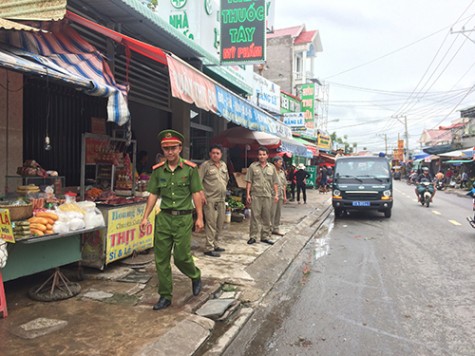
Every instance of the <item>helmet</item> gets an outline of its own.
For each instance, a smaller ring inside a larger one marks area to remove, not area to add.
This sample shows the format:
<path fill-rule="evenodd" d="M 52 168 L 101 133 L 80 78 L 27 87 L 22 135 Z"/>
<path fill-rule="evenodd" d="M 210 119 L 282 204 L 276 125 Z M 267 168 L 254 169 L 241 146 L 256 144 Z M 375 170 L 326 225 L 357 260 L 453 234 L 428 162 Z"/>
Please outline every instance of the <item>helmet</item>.
<path fill-rule="evenodd" d="M 422 171 L 425 172 L 427 171 L 428 173 L 429 169 L 428 167 L 422 167 Z"/>

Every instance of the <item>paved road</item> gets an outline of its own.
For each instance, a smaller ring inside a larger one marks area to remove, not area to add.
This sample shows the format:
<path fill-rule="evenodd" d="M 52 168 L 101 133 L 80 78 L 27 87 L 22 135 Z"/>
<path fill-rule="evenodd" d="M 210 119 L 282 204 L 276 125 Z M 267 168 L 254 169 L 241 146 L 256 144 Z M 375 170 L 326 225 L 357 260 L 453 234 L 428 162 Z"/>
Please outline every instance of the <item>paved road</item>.
<path fill-rule="evenodd" d="M 438 193 L 429 209 L 416 204 L 413 186 L 408 186 L 403 182 L 395 182 L 395 202 L 392 218 L 386 219 L 379 213 L 355 214 L 337 220 L 330 232 L 318 237 L 308 247 L 268 297 L 247 327 L 227 351 L 227 355 L 474 355 L 475 344 L 475 232 L 464 219 L 471 214 L 471 200 L 451 194 Z"/>

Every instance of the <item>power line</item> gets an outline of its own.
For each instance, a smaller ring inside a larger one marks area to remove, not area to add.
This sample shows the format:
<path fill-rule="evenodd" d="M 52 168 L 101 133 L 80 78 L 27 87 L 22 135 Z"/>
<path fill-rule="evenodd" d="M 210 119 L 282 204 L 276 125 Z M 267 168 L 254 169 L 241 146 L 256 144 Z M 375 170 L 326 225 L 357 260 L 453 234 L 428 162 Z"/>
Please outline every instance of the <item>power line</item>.
<path fill-rule="evenodd" d="M 348 72 L 362 67 L 375 62 L 391 55 L 400 51 L 408 48 L 433 36 L 450 28 L 454 26 L 453 25 L 448 27 L 447 26 L 428 35 L 410 43 L 409 44 L 392 51 L 389 52 L 377 58 L 361 64 L 350 68 L 345 70 L 329 76 L 323 79 L 326 80 L 335 77 Z M 459 20 L 458 21 L 454 23 L 454 24 L 458 22 Z M 465 20 L 465 17 L 464 19 L 461 20 Z"/>

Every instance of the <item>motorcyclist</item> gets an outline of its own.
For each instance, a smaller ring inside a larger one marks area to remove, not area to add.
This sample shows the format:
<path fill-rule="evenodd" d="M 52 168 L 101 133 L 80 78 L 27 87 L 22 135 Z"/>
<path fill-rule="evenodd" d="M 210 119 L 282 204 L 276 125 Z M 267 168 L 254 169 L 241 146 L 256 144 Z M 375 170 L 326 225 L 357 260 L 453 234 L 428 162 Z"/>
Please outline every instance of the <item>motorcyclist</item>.
<path fill-rule="evenodd" d="M 474 199 L 473 206 L 474 214 L 473 218 L 469 217 L 467 219 L 472 227 L 475 228 L 475 198 Z M 473 197 L 475 197 L 475 186 L 475 182 L 472 183 L 472 188 L 466 195 Z"/>
<path fill-rule="evenodd" d="M 417 185 L 415 189 L 415 193 L 419 202 L 420 202 L 421 196 L 425 190 L 425 187 L 419 183 L 425 182 L 429 182 L 433 184 L 428 186 L 428 189 L 431 194 L 431 203 L 436 191 L 434 180 L 432 176 L 430 175 L 429 168 L 427 167 L 423 167 L 422 169 L 422 173 L 418 176 L 416 181 Z"/>

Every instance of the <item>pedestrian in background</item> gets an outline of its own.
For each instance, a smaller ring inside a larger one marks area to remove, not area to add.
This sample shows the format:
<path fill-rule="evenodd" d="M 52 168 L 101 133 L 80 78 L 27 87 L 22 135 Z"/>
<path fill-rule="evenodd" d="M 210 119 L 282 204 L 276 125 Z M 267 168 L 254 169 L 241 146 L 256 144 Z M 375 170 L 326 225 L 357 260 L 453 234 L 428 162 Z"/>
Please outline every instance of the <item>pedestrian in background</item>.
<path fill-rule="evenodd" d="M 204 189 L 202 193 L 203 208 L 206 224 L 205 222 L 206 245 L 204 254 L 213 257 L 220 257 L 220 253 L 226 250 L 219 245 L 219 238 L 224 224 L 226 207 L 225 202 L 227 189 L 227 185 L 229 181 L 229 176 L 226 163 L 221 160 L 223 152 L 222 145 L 215 145 L 210 148 L 209 155 L 210 159 L 201 164 L 199 169 L 199 173 Z"/>
<path fill-rule="evenodd" d="M 294 201 L 295 199 L 296 178 L 295 174 L 297 171 L 294 164 L 291 164 L 288 170 L 287 176 L 287 180 L 290 182 L 290 186 L 291 196 L 290 201 Z"/>
<path fill-rule="evenodd" d="M 278 201 L 276 202 L 274 201 L 272 205 L 271 217 L 272 229 L 272 234 L 280 236 L 284 235 L 280 230 L 280 223 L 282 206 L 286 203 L 287 199 L 286 190 L 287 184 L 287 180 L 285 172 L 283 168 L 283 161 L 282 157 L 278 156 L 274 158 L 274 164 L 277 172 L 278 182 Z"/>
<path fill-rule="evenodd" d="M 261 146 L 258 150 L 258 161 L 252 163 L 248 169 L 246 176 L 246 201 L 251 207 L 250 237 L 247 243 L 254 244 L 258 239 L 263 242 L 271 245 L 275 243 L 270 239 L 271 235 L 271 217 L 272 201 L 278 202 L 278 182 L 277 173 L 274 165 L 268 162 L 268 148 Z"/>
<path fill-rule="evenodd" d="M 306 168 L 304 164 L 300 163 L 297 167 L 297 172 L 295 173 L 296 177 L 297 195 L 297 201 L 299 205 L 300 203 L 300 192 L 302 192 L 302 195 L 304 204 L 306 204 L 306 179 L 310 177 L 309 173 L 305 170 Z"/>
<path fill-rule="evenodd" d="M 143 233 L 149 223 L 148 218 L 156 203 L 159 196 L 161 197 L 161 210 L 155 221 L 154 249 L 156 266 L 159 283 L 158 290 L 160 297 L 157 303 L 153 306 L 153 310 L 160 310 L 171 306 L 173 286 L 172 272 L 170 262 L 172 250 L 175 264 L 181 272 L 192 280 L 192 292 L 195 297 L 201 292 L 201 271 L 195 266 L 191 252 L 191 236 L 193 224 L 193 203 L 196 210 L 197 218 L 194 229 L 198 232 L 203 229 L 203 219 L 201 194 L 202 188 L 197 166 L 193 163 L 180 157 L 184 139 L 183 135 L 173 130 L 163 130 L 158 136 L 166 161 L 159 163 L 152 167 L 153 171 L 148 186 L 149 195 L 140 228 Z"/>

